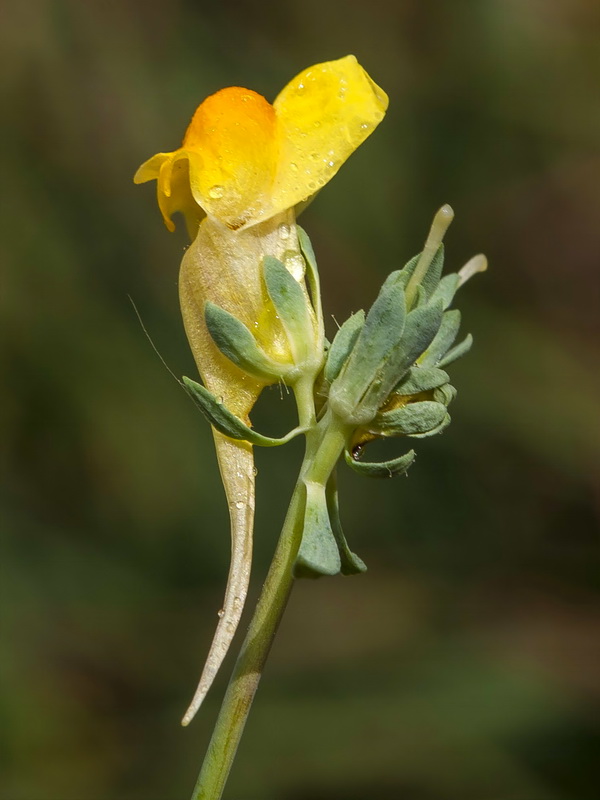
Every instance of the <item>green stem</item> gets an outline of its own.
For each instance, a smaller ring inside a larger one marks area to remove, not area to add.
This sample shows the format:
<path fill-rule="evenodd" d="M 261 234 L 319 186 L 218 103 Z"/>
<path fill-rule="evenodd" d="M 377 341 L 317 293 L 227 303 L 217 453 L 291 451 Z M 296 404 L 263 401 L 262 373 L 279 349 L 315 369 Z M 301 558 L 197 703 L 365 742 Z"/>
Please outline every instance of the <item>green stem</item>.
<path fill-rule="evenodd" d="M 276 550 L 261 594 L 223 701 L 217 722 L 191 800 L 220 800 L 224 789 L 263 669 L 293 585 L 293 568 L 302 537 L 306 491 L 305 482 L 326 480 L 335 466 L 344 445 L 346 430 L 328 414 L 307 433 L 305 455 Z"/>

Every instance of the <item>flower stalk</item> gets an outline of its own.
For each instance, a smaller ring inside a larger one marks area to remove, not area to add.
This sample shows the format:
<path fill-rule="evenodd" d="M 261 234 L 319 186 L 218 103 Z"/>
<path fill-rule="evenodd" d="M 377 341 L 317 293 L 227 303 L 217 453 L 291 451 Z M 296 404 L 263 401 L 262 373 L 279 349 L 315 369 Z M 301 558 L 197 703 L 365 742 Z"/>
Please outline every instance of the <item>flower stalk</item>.
<path fill-rule="evenodd" d="M 221 797 L 275 636 L 287 604 L 294 582 L 294 567 L 302 540 L 306 505 L 307 487 L 316 484 L 325 485 L 335 466 L 343 449 L 346 438 L 344 429 L 321 422 L 306 432 L 306 444 L 304 457 L 272 562 L 259 599 L 233 671 L 191 800 L 217 800 Z M 301 400 L 298 404 L 299 416 L 310 416 L 309 409 L 301 409 Z"/>

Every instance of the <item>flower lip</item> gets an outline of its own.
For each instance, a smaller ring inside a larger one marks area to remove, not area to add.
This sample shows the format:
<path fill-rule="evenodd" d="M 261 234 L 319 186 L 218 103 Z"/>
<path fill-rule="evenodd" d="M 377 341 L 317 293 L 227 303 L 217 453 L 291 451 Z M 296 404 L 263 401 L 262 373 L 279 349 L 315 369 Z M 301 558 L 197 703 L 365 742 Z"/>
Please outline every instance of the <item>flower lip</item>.
<path fill-rule="evenodd" d="M 179 149 L 171 153 L 158 153 L 139 168 L 133 180 L 137 183 L 158 179 L 158 202 L 167 227 L 172 230 L 171 216 L 176 210 L 184 213 L 191 233 L 206 213 L 233 229 L 251 226 L 306 201 L 330 180 L 344 162 L 383 119 L 388 103 L 387 95 L 371 79 L 352 55 L 338 60 L 316 65 L 300 73 L 281 92 L 272 105 L 257 92 L 239 87 L 226 88 L 206 98 L 196 110 Z"/>

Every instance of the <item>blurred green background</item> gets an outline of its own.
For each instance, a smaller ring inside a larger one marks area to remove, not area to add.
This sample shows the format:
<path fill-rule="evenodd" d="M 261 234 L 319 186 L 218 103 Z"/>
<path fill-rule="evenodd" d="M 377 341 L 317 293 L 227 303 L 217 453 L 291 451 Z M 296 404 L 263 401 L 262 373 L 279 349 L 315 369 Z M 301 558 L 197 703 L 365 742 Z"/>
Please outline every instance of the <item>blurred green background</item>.
<path fill-rule="evenodd" d="M 599 697 L 598 506 L 598 295 L 600 287 L 600 7 L 595 0 L 370 0 L 287 0 L 281 3 L 112 0 L 31 0 L 4 4 L 0 28 L 3 174 L 1 326 L 1 719 L 3 800 L 173 800 L 189 797 L 232 663 L 231 658 L 192 728 L 179 728 L 215 626 L 229 560 L 226 512 L 207 426 L 152 351 L 129 301 L 131 295 L 157 346 L 176 374 L 195 375 L 179 316 L 176 283 L 185 234 L 168 234 L 159 217 L 152 186 L 135 187 L 130 180 L 138 164 L 157 151 L 177 148 L 192 111 L 205 96 L 228 84 L 252 87 L 271 99 L 293 75 L 312 63 L 354 53 L 392 99 L 385 122 L 302 216 L 319 256 L 327 314 L 340 319 L 372 300 L 384 276 L 419 251 L 435 209 L 449 201 L 457 215 L 447 240 L 448 267 L 455 269 L 475 252 L 486 251 L 492 268 L 460 294 L 466 329 L 476 334 L 474 351 L 452 370 L 459 393 L 448 432 L 418 445 L 419 458 L 408 479 L 374 483 L 344 472 L 341 487 L 346 534 L 370 567 L 366 576 L 300 583 L 295 590 L 232 775 L 227 798 L 240 800 L 597 800 L 600 728 L 594 706 Z M 301 451 L 294 445 L 260 454 L 254 596 L 269 561 Z M 254 417 L 268 432 L 284 431 L 291 405 L 271 390 Z"/>

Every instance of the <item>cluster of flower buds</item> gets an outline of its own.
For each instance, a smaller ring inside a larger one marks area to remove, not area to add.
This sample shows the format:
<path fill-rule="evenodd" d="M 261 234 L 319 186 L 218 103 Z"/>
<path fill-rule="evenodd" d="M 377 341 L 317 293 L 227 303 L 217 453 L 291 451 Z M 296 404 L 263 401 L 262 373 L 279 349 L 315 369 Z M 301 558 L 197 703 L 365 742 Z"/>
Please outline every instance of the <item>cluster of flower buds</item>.
<path fill-rule="evenodd" d="M 457 394 L 444 368 L 467 352 L 473 343 L 471 334 L 455 345 L 461 321 L 461 311 L 449 308 L 457 290 L 473 273 L 486 270 L 487 262 L 483 255 L 474 256 L 459 272 L 442 276 L 444 257 L 443 236 L 453 217 L 452 209 L 446 204 L 436 215 L 423 252 L 408 262 L 404 268 L 390 274 L 367 315 L 361 311 L 350 317 L 339 330 L 329 351 L 323 374 L 328 387 L 328 403 L 332 412 L 353 430 L 346 453 L 346 463 L 362 474 L 386 477 L 405 473 L 414 459 L 414 450 L 388 462 L 365 463 L 358 460 L 364 445 L 375 438 L 406 436 L 420 438 L 444 431 L 450 421 L 447 407 Z"/>

